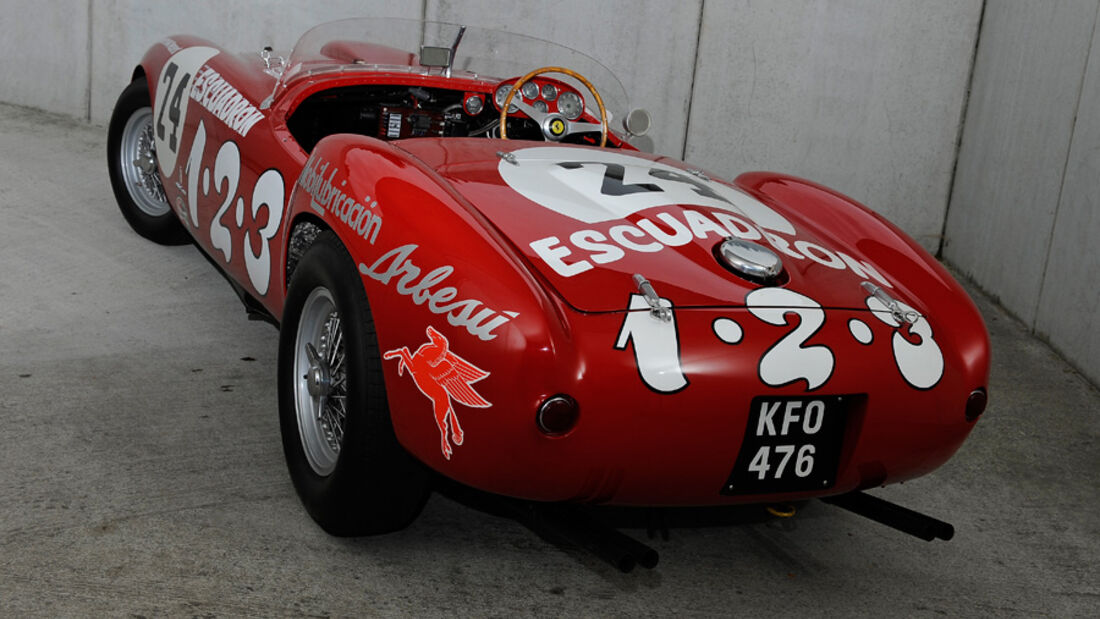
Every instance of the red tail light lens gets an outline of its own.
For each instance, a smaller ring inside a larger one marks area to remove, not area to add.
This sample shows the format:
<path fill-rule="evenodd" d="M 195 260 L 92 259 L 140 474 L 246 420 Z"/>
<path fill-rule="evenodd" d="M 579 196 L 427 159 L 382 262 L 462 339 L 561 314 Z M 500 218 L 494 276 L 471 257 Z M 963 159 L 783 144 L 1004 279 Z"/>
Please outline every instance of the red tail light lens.
<path fill-rule="evenodd" d="M 965 413 L 965 417 L 968 422 L 973 422 L 981 416 L 987 406 L 988 398 L 985 388 L 980 388 L 973 391 L 969 396 L 966 404 Z"/>
<path fill-rule="evenodd" d="M 546 399 L 539 407 L 536 416 L 536 423 L 540 431 L 549 436 L 561 436 L 571 431 L 575 426 L 579 418 L 579 407 L 575 400 L 568 395 L 560 394 Z"/>

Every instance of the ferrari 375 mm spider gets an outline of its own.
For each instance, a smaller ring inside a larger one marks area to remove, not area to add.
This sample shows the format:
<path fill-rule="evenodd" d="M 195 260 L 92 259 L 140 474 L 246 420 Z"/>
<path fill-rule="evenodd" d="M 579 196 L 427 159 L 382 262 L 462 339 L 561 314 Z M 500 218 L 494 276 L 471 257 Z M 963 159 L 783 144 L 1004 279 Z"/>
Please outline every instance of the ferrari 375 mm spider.
<path fill-rule="evenodd" d="M 730 182 L 683 162 L 640 152 L 629 143 L 650 124 L 646 112 L 629 108 L 621 84 L 596 60 L 542 40 L 448 24 L 366 19 L 328 23 L 307 32 L 287 56 L 272 52 L 235 54 L 191 35 L 167 37 L 148 50 L 116 104 L 109 128 L 109 175 L 122 212 L 136 232 L 159 243 L 192 242 L 223 271 L 251 313 L 279 326 L 278 391 L 283 445 L 292 480 L 308 512 L 325 530 L 340 535 L 385 532 L 407 525 L 428 496 L 429 470 L 488 493 L 534 502 L 659 506 L 791 503 L 816 497 L 832 500 L 904 529 L 934 524 L 921 535 L 950 537 L 949 525 L 871 499 L 858 491 L 910 479 L 938 468 L 958 449 L 985 408 L 990 345 L 982 320 L 968 296 L 938 262 L 897 228 L 858 203 L 812 182 L 775 173 L 749 172 Z"/>

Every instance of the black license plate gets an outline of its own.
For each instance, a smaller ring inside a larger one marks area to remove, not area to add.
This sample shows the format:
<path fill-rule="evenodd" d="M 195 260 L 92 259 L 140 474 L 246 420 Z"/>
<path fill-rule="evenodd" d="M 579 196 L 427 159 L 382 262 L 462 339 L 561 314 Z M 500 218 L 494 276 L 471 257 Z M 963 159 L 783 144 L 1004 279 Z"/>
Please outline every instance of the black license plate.
<path fill-rule="evenodd" d="M 824 490 L 835 484 L 844 433 L 850 410 L 857 397 L 850 395 L 827 396 L 757 397 L 753 399 L 743 442 L 732 471 L 720 494 L 728 495 L 763 494 Z"/>

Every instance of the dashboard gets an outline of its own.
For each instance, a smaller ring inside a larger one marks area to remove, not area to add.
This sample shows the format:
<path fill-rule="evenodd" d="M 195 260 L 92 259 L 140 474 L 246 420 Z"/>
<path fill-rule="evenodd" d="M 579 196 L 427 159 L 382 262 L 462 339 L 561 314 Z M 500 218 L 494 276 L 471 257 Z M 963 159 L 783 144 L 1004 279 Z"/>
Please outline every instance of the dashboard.
<path fill-rule="evenodd" d="M 418 85 L 364 84 L 337 87 L 317 92 L 309 96 L 292 112 L 287 122 L 288 128 L 299 144 L 308 154 L 323 137 L 338 133 L 353 133 L 389 140 L 417 137 L 500 137 L 500 109 L 517 79 L 510 79 L 499 83 L 492 92 L 431 87 Z M 534 78 L 523 84 L 515 98 L 543 113 L 559 114 L 570 121 L 581 119 L 585 114 L 584 99 L 574 88 L 560 81 L 543 78 Z M 541 140 L 547 139 L 538 123 L 527 116 L 512 102 L 507 120 L 508 139 Z M 566 136 L 562 141 L 582 144 L 596 143 L 591 132 Z"/>

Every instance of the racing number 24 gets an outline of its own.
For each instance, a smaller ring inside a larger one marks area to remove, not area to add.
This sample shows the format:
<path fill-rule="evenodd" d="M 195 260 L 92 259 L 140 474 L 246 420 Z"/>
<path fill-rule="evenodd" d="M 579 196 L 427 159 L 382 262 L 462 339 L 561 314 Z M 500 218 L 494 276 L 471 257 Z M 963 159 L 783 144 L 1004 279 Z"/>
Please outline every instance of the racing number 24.
<path fill-rule="evenodd" d="M 191 78 L 191 73 L 184 73 L 177 85 L 173 88 L 179 68 L 175 62 L 169 62 L 165 67 L 161 76 L 161 83 L 164 87 L 164 97 L 161 101 L 160 110 L 156 123 L 157 137 L 161 140 L 165 139 L 166 128 L 164 122 L 164 115 L 167 107 L 169 121 L 172 125 L 172 129 L 168 139 L 168 146 L 173 152 L 177 152 L 177 136 L 181 113 L 182 97 Z M 169 105 L 169 96 L 172 100 Z"/>

